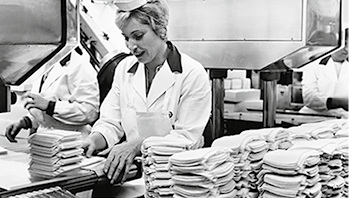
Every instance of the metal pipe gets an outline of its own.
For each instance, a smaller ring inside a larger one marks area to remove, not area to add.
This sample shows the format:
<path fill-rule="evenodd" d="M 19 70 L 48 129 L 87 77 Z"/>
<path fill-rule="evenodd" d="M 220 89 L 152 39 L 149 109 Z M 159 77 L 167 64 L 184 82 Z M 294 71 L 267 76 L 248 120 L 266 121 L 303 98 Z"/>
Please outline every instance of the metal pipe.
<path fill-rule="evenodd" d="M 224 132 L 223 127 L 224 129 L 224 120 L 223 116 L 224 110 L 224 83 L 223 79 L 218 78 L 214 78 L 213 80 L 212 78 L 212 96 L 213 94 L 212 102 L 213 110 L 212 108 L 213 124 L 213 139 L 215 139 L 219 137 L 222 137 Z"/>
<path fill-rule="evenodd" d="M 280 73 L 285 71 L 282 64 L 272 64 L 265 68 L 267 68 L 271 70 L 266 70 L 261 72 L 260 75 L 263 91 L 263 127 L 273 127 L 275 124 L 276 111 L 277 103 L 277 99 L 276 88 L 277 82 L 280 78 Z"/>
<path fill-rule="evenodd" d="M 224 135 L 224 92 L 225 94 L 224 85 L 224 80 L 227 76 L 227 70 L 215 69 L 211 70 L 210 71 L 210 79 L 212 79 L 212 123 L 213 127 L 212 134 L 212 139 L 215 139 Z"/>
<path fill-rule="evenodd" d="M 270 81 L 264 81 L 263 79 L 262 83 L 263 89 L 263 127 L 273 127 L 275 124 L 276 111 L 277 101 L 276 88 L 277 82 L 276 80 Z"/>
<path fill-rule="evenodd" d="M 0 77 L 0 108 L 0 113 L 3 112 L 8 112 L 10 111 L 11 97 L 10 90 L 10 86 L 6 85 Z"/>

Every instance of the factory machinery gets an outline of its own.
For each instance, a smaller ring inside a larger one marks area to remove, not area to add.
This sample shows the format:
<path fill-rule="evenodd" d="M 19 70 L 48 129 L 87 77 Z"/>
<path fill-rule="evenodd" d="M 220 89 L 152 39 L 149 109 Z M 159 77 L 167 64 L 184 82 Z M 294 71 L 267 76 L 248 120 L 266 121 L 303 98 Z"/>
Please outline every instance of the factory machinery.
<path fill-rule="evenodd" d="M 342 0 L 263 0 L 259 1 L 247 0 L 168 0 L 170 8 L 170 22 L 168 30 L 168 37 L 182 51 L 202 63 L 209 72 L 212 83 L 212 113 L 213 129 L 211 135 L 214 139 L 223 135 L 224 86 L 223 81 L 229 69 L 259 71 L 262 83 L 263 97 L 263 127 L 272 127 L 275 123 L 276 101 L 276 83 L 280 78 L 280 74 L 299 68 L 313 61 L 330 54 L 344 46 Z M 111 0 L 64 0 L 60 1 L 50 0 L 0 0 L 0 112 L 9 112 L 16 99 L 11 87 L 20 86 L 38 73 L 46 65 L 52 65 L 65 57 L 78 45 L 82 46 L 90 53 L 91 60 L 97 71 L 108 64 L 112 64 L 110 60 L 117 54 L 127 50 L 120 32 L 113 23 L 116 8 Z M 75 186 L 73 192 L 81 190 Z"/>

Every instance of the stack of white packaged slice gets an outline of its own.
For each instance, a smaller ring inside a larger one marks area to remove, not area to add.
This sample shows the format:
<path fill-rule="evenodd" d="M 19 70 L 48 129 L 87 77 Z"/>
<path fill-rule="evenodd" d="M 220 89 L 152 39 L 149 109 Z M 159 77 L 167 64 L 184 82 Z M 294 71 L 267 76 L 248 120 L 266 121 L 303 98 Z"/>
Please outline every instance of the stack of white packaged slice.
<path fill-rule="evenodd" d="M 260 194 L 259 197 L 264 198 L 264 197 L 269 198 L 302 198 L 306 197 L 319 198 L 322 196 L 321 189 L 321 183 L 319 183 L 320 178 L 319 173 L 320 152 L 313 149 L 297 149 L 293 150 L 277 150 L 268 152 L 264 157 L 262 168 L 258 176 L 260 178 L 259 185 Z"/>
<path fill-rule="evenodd" d="M 269 151 L 272 150 L 283 149 L 287 149 L 292 146 L 292 144 L 290 138 L 289 132 L 287 129 L 279 127 L 272 127 L 272 128 L 252 129 L 246 130 L 241 132 L 240 134 L 243 135 L 260 135 L 264 137 L 268 145 L 269 149 Z"/>
<path fill-rule="evenodd" d="M 32 177 L 48 178 L 52 178 L 60 175 L 66 172 L 80 167 L 80 164 L 82 160 L 83 149 L 81 147 L 81 133 L 77 132 L 60 130 L 50 130 L 48 131 L 43 131 L 33 134 L 29 137 L 28 141 L 30 145 L 30 157 L 29 172 Z"/>
<path fill-rule="evenodd" d="M 262 160 L 264 156 L 268 151 L 270 144 L 267 143 L 265 136 L 257 133 L 246 133 L 237 135 L 225 136 L 218 138 L 214 140 L 211 147 L 226 147 L 232 150 L 231 157 L 235 164 L 234 171 L 235 175 L 233 179 L 236 183 L 235 188 L 237 191 L 235 198 L 249 197 L 257 197 L 259 193 L 256 185 L 258 180 L 257 175 L 261 169 L 262 164 Z"/>
<path fill-rule="evenodd" d="M 76 196 L 67 190 L 60 188 L 62 187 L 57 186 L 56 187 L 52 187 L 39 190 L 37 190 L 20 194 L 10 196 L 9 198 L 78 198 L 78 196 Z"/>
<path fill-rule="evenodd" d="M 289 131 L 292 143 L 294 143 L 312 140 L 321 139 L 325 139 L 334 138 L 334 135 L 335 131 L 332 127 L 328 126 L 324 126 L 319 123 L 306 123 L 298 126 L 294 126 L 287 129 Z"/>
<path fill-rule="evenodd" d="M 169 158 L 169 163 L 168 165 L 172 176 L 171 180 L 173 183 L 174 198 L 182 198 L 189 197 L 193 198 L 198 197 L 212 197 L 225 198 L 236 197 L 235 182 L 233 179 L 234 175 L 234 163 L 231 158 L 231 149 L 224 147 L 211 147 L 209 148 L 204 148 L 177 153 L 173 155 Z"/>
<path fill-rule="evenodd" d="M 308 149 L 312 149 L 320 152 L 320 161 L 318 165 L 319 169 L 319 173 L 320 179 L 319 183 L 322 185 L 321 190 L 324 197 L 340 197 L 346 194 L 344 187 L 348 184 L 344 178 L 347 178 L 347 172 L 344 170 L 347 169 L 348 160 L 346 156 L 347 152 L 349 139 L 347 138 L 334 138 L 332 139 L 322 139 L 303 142 L 298 143 L 292 146 L 289 150 Z"/>
<path fill-rule="evenodd" d="M 144 140 L 141 148 L 142 156 L 143 175 L 144 177 L 146 190 L 145 197 L 173 197 L 173 190 L 171 189 L 172 183 L 170 180 L 171 176 L 168 170 L 167 164 L 168 164 L 169 157 L 176 153 L 188 150 L 193 146 L 192 142 L 185 138 L 174 134 L 170 134 L 164 137 L 154 136 L 150 137 Z"/>
<path fill-rule="evenodd" d="M 343 168 L 340 174 L 341 176 L 344 180 L 345 181 L 343 191 L 341 192 L 343 197 L 349 197 L 349 143 L 348 145 L 349 139 L 347 138 L 346 137 L 346 141 L 341 142 L 340 144 L 342 156 L 341 155 L 342 164 Z"/>
<path fill-rule="evenodd" d="M 324 139 L 338 138 L 345 137 L 349 137 L 349 127 L 348 120 L 346 119 L 329 119 L 331 120 L 320 121 L 322 122 L 306 123 L 298 126 L 294 126 L 287 129 L 290 135 L 290 139 L 292 143 L 302 142 L 311 140 Z"/>

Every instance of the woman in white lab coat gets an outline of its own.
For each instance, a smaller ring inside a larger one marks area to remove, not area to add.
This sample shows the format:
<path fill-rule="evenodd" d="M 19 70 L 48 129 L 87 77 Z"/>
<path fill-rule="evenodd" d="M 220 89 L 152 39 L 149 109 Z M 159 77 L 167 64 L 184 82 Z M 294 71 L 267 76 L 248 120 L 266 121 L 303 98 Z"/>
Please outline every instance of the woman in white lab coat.
<path fill-rule="evenodd" d="M 191 140 L 193 145 L 200 144 L 204 129 L 209 119 L 211 110 L 211 91 L 208 74 L 200 63 L 179 51 L 167 38 L 168 8 L 165 0 L 120 0 L 115 2 L 120 9 L 117 11 L 116 22 L 125 38 L 126 44 L 133 55 L 128 57 L 121 61 L 116 69 L 112 87 L 101 106 L 100 118 L 95 124 L 89 137 L 84 144 L 87 150 L 85 155 L 89 156 L 96 151 L 110 152 L 105 164 L 104 171 L 113 184 L 122 170 L 127 173 L 136 155 L 140 155 L 140 148 L 143 140 L 150 136 L 164 136 L 170 133 Z M 125 142 L 120 142 L 123 136 L 127 137 Z M 126 179 L 124 174 L 121 183 Z"/>
<path fill-rule="evenodd" d="M 303 68 L 302 92 L 303 96 L 304 106 L 299 112 L 308 113 L 330 115 L 346 118 L 348 118 L 348 108 L 349 76 L 348 53 L 348 29 L 345 30 L 345 47 L 331 55 L 323 59 L 310 64 Z"/>
<path fill-rule="evenodd" d="M 99 110 L 99 91 L 97 79 L 97 72 L 89 62 L 88 56 L 81 51 L 78 47 L 76 51 L 72 51 L 66 58 L 50 67 L 38 81 L 34 82 L 31 91 L 24 95 L 25 107 L 29 112 L 29 114 L 6 128 L 6 135 L 10 141 L 15 141 L 14 139 L 21 129 L 30 129 L 32 133 L 39 130 L 58 129 L 74 131 L 78 131 L 86 134 L 90 132 L 92 123 L 98 118 Z"/>

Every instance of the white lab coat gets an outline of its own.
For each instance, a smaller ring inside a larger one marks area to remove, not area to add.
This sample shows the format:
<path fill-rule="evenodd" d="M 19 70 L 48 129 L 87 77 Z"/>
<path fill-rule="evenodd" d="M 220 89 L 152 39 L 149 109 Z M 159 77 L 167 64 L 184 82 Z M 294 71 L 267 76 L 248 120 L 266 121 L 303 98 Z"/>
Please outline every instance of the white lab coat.
<path fill-rule="evenodd" d="M 305 107 L 304 107 L 299 111 L 305 113 L 310 113 L 330 115 L 345 117 L 347 118 L 348 112 L 341 108 L 328 110 L 326 104 L 327 98 L 332 97 L 337 97 L 348 98 L 349 86 L 349 68 L 348 61 L 344 61 L 341 66 L 341 69 L 338 76 L 336 70 L 334 61 L 330 58 L 327 62 L 320 64 L 320 60 L 314 62 L 304 67 L 303 68 L 303 72 L 302 89 L 303 99 Z"/>
<path fill-rule="evenodd" d="M 97 77 L 97 72 L 89 62 L 88 56 L 82 56 L 73 51 L 70 59 L 65 66 L 61 66 L 60 63 L 56 63 L 49 72 L 46 79 L 42 85 L 40 93 L 44 98 L 56 100 L 56 104 L 54 109 L 54 113 L 52 117 L 41 111 L 36 111 L 36 116 L 44 119 L 44 123 L 41 123 L 31 115 L 29 116 L 32 122 L 33 128 L 37 128 L 39 130 L 45 130 L 49 128 L 68 130 L 84 132 L 89 133 L 91 128 L 90 124 L 98 118 L 99 110 L 99 91 Z M 33 83 L 32 92 L 35 93 L 39 93 L 39 89 L 41 82 L 41 78 Z"/>
<path fill-rule="evenodd" d="M 123 135 L 126 134 L 126 141 L 132 138 L 135 133 L 142 134 L 142 129 L 137 127 L 136 117 L 130 118 L 127 113 L 129 103 L 138 112 L 161 112 L 165 104 L 173 129 L 169 133 L 176 133 L 185 137 L 195 143 L 201 138 L 204 129 L 209 119 L 211 111 L 211 90 L 208 75 L 202 65 L 185 54 L 179 53 L 175 47 L 169 42 L 170 49 L 172 49 L 167 60 L 155 76 L 151 86 L 147 97 L 145 84 L 146 80 L 144 64 L 137 62 L 137 59 L 133 56 L 128 57 L 120 62 L 116 70 L 112 87 L 101 106 L 100 114 L 100 118 L 93 127 L 92 133 L 98 132 L 102 134 L 106 140 L 109 149 L 120 141 Z M 165 94 L 168 99 L 168 105 L 164 103 Z"/>

